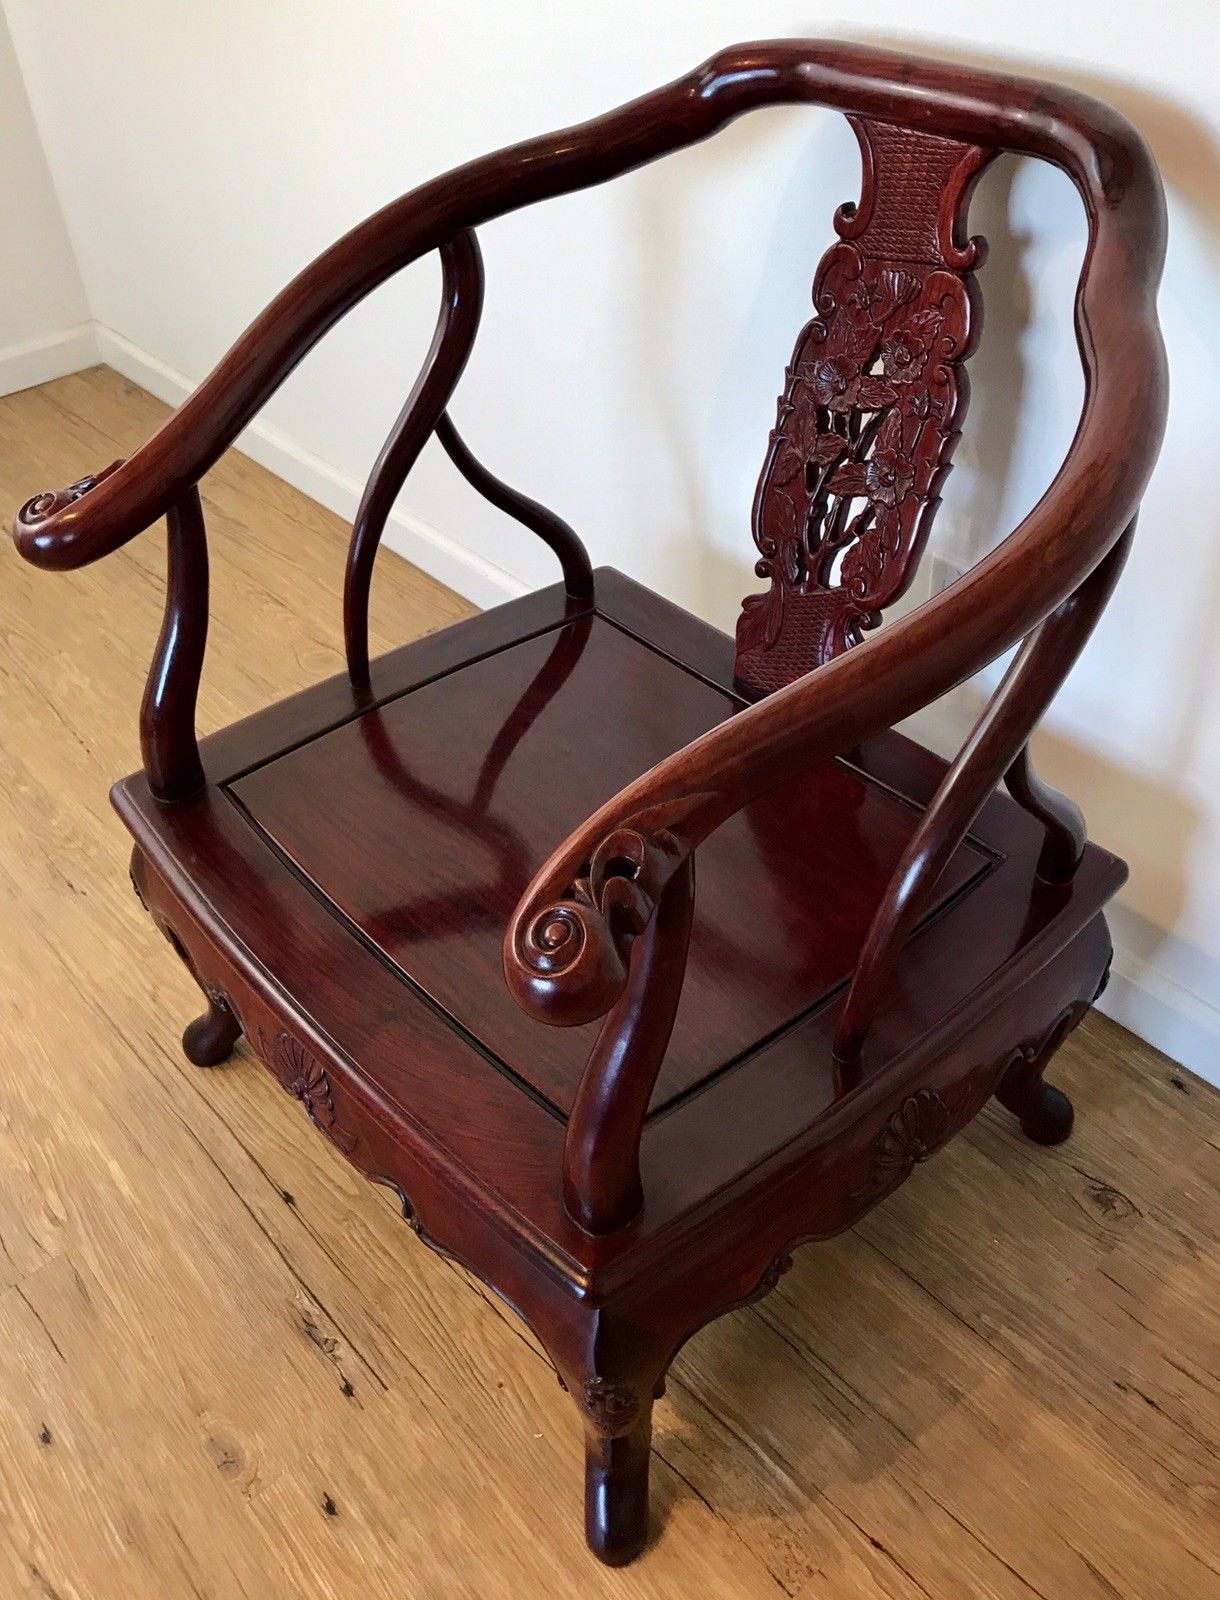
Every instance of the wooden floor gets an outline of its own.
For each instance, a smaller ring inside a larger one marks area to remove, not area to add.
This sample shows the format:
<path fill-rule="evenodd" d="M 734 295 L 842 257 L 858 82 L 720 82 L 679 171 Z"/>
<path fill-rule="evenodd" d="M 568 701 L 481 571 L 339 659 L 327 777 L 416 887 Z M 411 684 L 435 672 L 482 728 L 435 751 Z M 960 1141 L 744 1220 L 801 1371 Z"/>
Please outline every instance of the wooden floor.
<path fill-rule="evenodd" d="M 107 806 L 107 784 L 136 764 L 135 708 L 159 618 L 163 543 L 156 532 L 76 576 L 39 574 L 0 551 L 0 1597 L 113 1600 L 624 1596 L 1069 1600 L 1219 1596 L 1220 1097 L 1115 1026 L 1094 1018 L 1065 1049 L 1054 1074 L 1077 1102 L 1077 1134 L 1057 1151 L 1028 1146 L 991 1111 L 846 1237 L 805 1249 L 772 1297 L 705 1330 L 679 1359 L 657 1416 L 653 1495 L 665 1536 L 626 1572 L 604 1571 L 582 1549 L 579 1446 L 575 1409 L 509 1313 L 415 1240 L 386 1194 L 362 1182 L 243 1051 L 223 1070 L 190 1069 L 176 1041 L 199 996 L 129 891 L 125 834 Z M 339 521 L 241 457 L 230 456 L 204 486 L 214 553 L 214 619 L 201 722 L 209 729 L 336 669 L 343 530 Z M 164 413 L 158 404 L 101 368 L 0 402 L 0 507 L 127 454 Z M 373 630 L 379 647 L 457 618 L 465 604 L 389 554 L 380 568 Z"/>

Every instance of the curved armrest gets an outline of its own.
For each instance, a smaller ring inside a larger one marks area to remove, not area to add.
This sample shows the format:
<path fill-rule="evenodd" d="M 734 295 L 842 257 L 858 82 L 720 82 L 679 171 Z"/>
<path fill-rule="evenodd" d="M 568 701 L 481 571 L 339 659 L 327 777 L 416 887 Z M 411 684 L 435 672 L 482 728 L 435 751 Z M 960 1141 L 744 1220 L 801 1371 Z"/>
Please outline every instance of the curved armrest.
<path fill-rule="evenodd" d="M 452 170 L 392 202 L 337 241 L 292 281 L 253 323 L 203 383 L 130 460 L 62 491 L 35 496 L 18 513 L 12 533 L 22 555 L 34 564 L 57 570 L 83 566 L 118 548 L 163 516 L 184 491 L 199 481 L 322 336 L 351 309 L 389 277 L 478 224 L 533 202 L 603 181 L 714 130 L 738 109 L 706 79 L 707 69 L 581 126 L 519 144 Z"/>
<path fill-rule="evenodd" d="M 1155 166 L 1138 134 L 1113 111 L 1065 93 L 1060 101 L 1044 91 L 1016 130 L 1004 129 L 1016 147 L 1041 154 L 1068 170 L 1084 200 L 1091 229 L 1076 302 L 1076 328 L 1085 376 L 1085 404 L 1069 454 L 1042 499 L 1000 546 L 963 577 L 910 615 L 699 738 L 621 791 L 562 843 L 534 878 L 513 915 L 502 948 L 507 984 L 522 1007 L 541 1021 L 576 1025 L 604 1015 L 623 993 L 632 943 L 647 926 L 669 881 L 703 839 L 735 812 L 769 789 L 903 719 L 964 681 L 1032 632 L 1083 583 L 1114 546 L 1134 515 L 1159 450 L 1167 409 L 1165 357 L 1154 306 L 1165 242 L 1164 200 Z M 933 127 L 960 130 L 968 75 L 960 75 L 957 94 L 936 101 Z"/>
<path fill-rule="evenodd" d="M 604 1016 L 624 990 L 630 946 L 647 925 L 670 878 L 704 839 L 732 815 L 768 790 L 902 720 L 963 682 L 1027 636 L 1075 591 L 1116 542 L 1136 510 L 1146 475 L 1131 453 L 1090 451 L 1095 431 L 1086 412 L 1078 457 L 1016 531 L 976 568 L 901 621 L 703 735 L 624 788 L 567 838 L 538 871 L 517 907 L 504 938 L 505 980 L 520 1005 L 537 1019 L 567 1026 Z M 1145 350 L 1158 398 L 1150 403 L 1133 398 L 1158 440 L 1163 389 L 1158 340 L 1151 337 Z M 1103 475 L 1112 487 L 1093 491 Z"/>
<path fill-rule="evenodd" d="M 45 568 L 79 567 L 114 550 L 157 520 L 204 475 L 320 338 L 384 280 L 468 228 L 545 198 L 588 187 L 710 135 L 739 114 L 764 105 L 808 101 L 915 126 L 932 124 L 945 135 L 1037 154 L 1066 168 L 1102 210 L 1130 212 L 1121 196 L 1143 190 L 1141 224 L 1119 244 L 1140 254 L 1134 273 L 1157 257 L 1162 224 L 1155 172 L 1137 135 L 1122 118 L 1086 96 L 1032 82 L 920 61 L 843 42 L 801 40 L 742 45 L 723 52 L 692 73 L 596 120 L 502 150 L 453 170 L 384 207 L 329 248 L 287 286 L 165 425 L 125 463 L 62 494 L 30 501 L 18 516 L 13 534 L 24 557 Z M 1155 272 L 1144 272 L 1146 290 L 1155 289 Z M 1128 285 L 1116 262 L 1113 277 Z"/>
<path fill-rule="evenodd" d="M 766 790 L 915 711 L 967 678 L 1039 626 L 1098 567 L 1133 516 L 1159 447 L 1166 411 L 1165 367 L 1154 304 L 1164 251 L 1164 205 L 1156 170 L 1139 135 L 1111 109 L 1073 91 L 831 40 L 747 44 L 721 53 L 686 77 L 593 121 L 473 161 L 393 202 L 328 249 L 273 301 L 194 394 L 133 457 L 63 491 L 28 502 L 13 533 L 23 557 L 47 568 L 75 568 L 112 552 L 175 507 L 181 556 L 154 673 L 178 646 L 179 596 L 199 590 L 190 508 L 194 487 L 328 328 L 388 277 L 488 220 L 529 204 L 596 184 L 708 136 L 745 111 L 779 103 L 814 103 L 979 146 L 1033 154 L 1066 170 L 1084 199 L 1091 231 L 1075 311 L 1086 382 L 1085 408 L 1069 456 L 1043 499 L 997 551 L 919 611 L 694 742 L 624 789 L 560 846 L 527 889 L 505 936 L 507 983 L 526 1010 L 547 1021 L 580 1024 L 623 1004 L 593 1054 L 568 1132 L 564 1182 L 577 1215 L 593 1227 L 620 1223 L 637 1193 L 631 1173 L 650 1089 L 680 989 L 697 845 L 724 820 Z M 410 404 L 389 440 L 369 525 L 416 447 L 423 421 Z M 185 724 L 199 675 L 192 633 L 179 676 L 171 676 L 173 716 L 158 688 L 149 718 Z M 172 748 L 167 798 L 196 779 L 186 738 Z M 583 552 L 550 517 L 545 524 L 580 586 L 587 576 Z M 429 414 L 445 404 L 449 367 L 424 382 Z M 364 646 L 349 627 L 349 659 L 359 677 Z M 513 494 L 514 513 L 533 526 L 537 509 Z M 468 455 L 456 441 L 457 464 L 472 477 Z"/>

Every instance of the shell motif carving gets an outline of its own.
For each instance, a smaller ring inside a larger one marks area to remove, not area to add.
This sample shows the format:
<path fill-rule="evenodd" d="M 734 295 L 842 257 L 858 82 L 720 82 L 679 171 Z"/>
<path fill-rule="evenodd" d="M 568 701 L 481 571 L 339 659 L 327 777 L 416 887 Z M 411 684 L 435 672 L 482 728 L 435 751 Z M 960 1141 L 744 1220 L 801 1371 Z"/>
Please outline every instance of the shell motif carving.
<path fill-rule="evenodd" d="M 767 593 L 746 598 L 737 631 L 736 680 L 753 694 L 774 691 L 857 643 L 908 586 L 929 529 L 964 411 L 967 390 L 958 369 L 972 348 L 969 270 L 978 258 L 979 244 L 958 245 L 953 234 L 965 195 L 986 158 L 977 147 L 875 124 L 855 123 L 866 161 L 862 206 L 841 208 L 836 223 L 842 238 L 823 258 L 814 281 L 815 316 L 797 339 L 754 503 L 753 533 L 760 555 L 755 571 L 770 583 Z M 887 202 L 901 212 L 901 227 L 886 210 Z M 897 181 L 914 174 L 909 193 Z"/>
<path fill-rule="evenodd" d="M 872 1182 L 875 1187 L 884 1187 L 905 1178 L 917 1164 L 924 1162 L 946 1142 L 956 1127 L 955 1106 L 951 1108 L 938 1090 L 924 1088 L 906 1097 L 889 1118 L 875 1144 L 873 1161 Z"/>
<path fill-rule="evenodd" d="M 356 1145 L 356 1137 L 336 1126 L 333 1091 L 324 1066 L 297 1040 L 284 1030 L 278 1034 L 272 1047 L 268 1050 L 265 1036 L 260 1026 L 258 1033 L 260 1051 L 277 1072 L 288 1091 L 303 1104 L 312 1123 L 346 1153 L 350 1153 Z"/>
<path fill-rule="evenodd" d="M 906 1096 L 888 1118 L 874 1142 L 869 1180 L 852 1198 L 876 1197 L 877 1190 L 894 1186 L 908 1176 L 915 1166 L 929 1159 L 962 1127 L 994 1091 L 1012 1109 L 1004 1092 L 1006 1084 L 1020 1086 L 1021 1078 L 1039 1074 L 1064 1038 L 1090 1010 L 1090 1003 L 1078 1002 L 1066 1007 L 1042 1033 L 1019 1043 L 989 1066 L 976 1068 L 970 1075 L 943 1089 L 922 1088 Z M 1109 972 L 1108 963 L 1096 992 L 1100 994 Z"/>

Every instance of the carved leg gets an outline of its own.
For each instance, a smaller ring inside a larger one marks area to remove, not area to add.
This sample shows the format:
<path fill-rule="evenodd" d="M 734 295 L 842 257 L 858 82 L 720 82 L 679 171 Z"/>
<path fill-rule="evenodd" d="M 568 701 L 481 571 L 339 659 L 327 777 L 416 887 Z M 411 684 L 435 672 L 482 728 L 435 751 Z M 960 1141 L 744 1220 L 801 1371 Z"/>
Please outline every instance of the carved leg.
<path fill-rule="evenodd" d="M 545 1344 L 549 1330 L 557 1336 L 548 1347 L 556 1358 L 562 1381 L 579 1405 L 585 1434 L 585 1530 L 589 1549 L 609 1566 L 624 1566 L 639 1554 L 647 1540 L 649 1523 L 649 1472 L 653 1401 L 662 1392 L 664 1372 L 679 1341 L 678 1333 L 650 1326 L 637 1306 L 601 1307 L 569 1317 L 541 1332 Z"/>
<path fill-rule="evenodd" d="M 1066 1140 L 1072 1131 L 1074 1116 L 1072 1104 L 1063 1092 L 1042 1080 L 1045 1068 L 1063 1040 L 1089 1008 L 1083 1005 L 1070 1010 L 1052 1030 L 1045 1043 L 1017 1055 L 1009 1066 L 997 1090 L 998 1101 L 1019 1118 L 1022 1130 L 1028 1138 L 1041 1145 L 1056 1145 Z"/>
<path fill-rule="evenodd" d="M 1028 1138 L 1039 1144 L 1054 1145 L 1065 1141 L 1072 1131 L 1074 1116 L 1073 1104 L 1061 1090 L 1038 1079 L 1021 1092 L 1006 1084 L 997 1095 L 1001 1103 L 1019 1117 L 1022 1130 Z"/>
<path fill-rule="evenodd" d="M 241 1033 L 241 1026 L 229 1004 L 222 997 L 208 994 L 208 1007 L 205 1013 L 188 1025 L 182 1036 L 182 1047 L 189 1061 L 200 1067 L 216 1066 L 228 1059 Z"/>
<path fill-rule="evenodd" d="M 630 1402 L 634 1420 L 626 1432 L 607 1434 L 594 1424 L 586 1424 L 585 1530 L 589 1549 L 610 1566 L 626 1565 L 640 1553 L 647 1539 L 649 1518 L 649 1475 L 652 1398 L 637 1410 L 634 1399 Z"/>

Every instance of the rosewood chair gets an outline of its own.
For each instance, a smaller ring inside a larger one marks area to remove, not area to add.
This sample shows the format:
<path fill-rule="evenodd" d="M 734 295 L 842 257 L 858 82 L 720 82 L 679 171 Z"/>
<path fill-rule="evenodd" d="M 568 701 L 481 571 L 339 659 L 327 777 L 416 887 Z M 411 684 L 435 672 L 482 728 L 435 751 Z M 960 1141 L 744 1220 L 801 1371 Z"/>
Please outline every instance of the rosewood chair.
<path fill-rule="evenodd" d="M 133 458 L 26 504 L 14 527 L 21 554 L 45 568 L 76 568 L 168 518 L 168 599 L 140 717 L 143 769 L 116 785 L 113 802 L 134 836 L 135 890 L 203 989 L 208 1009 L 183 1035 L 191 1062 L 219 1064 L 242 1035 L 331 1143 L 396 1196 L 416 1233 L 491 1284 L 532 1326 L 584 1418 L 587 1540 L 606 1562 L 630 1561 L 645 1541 L 651 1411 L 674 1353 L 702 1323 L 771 1289 L 797 1243 L 846 1229 L 996 1096 L 1034 1141 L 1064 1140 L 1073 1110 L 1042 1071 L 1104 984 L 1111 949 L 1102 909 L 1125 877 L 1122 862 L 1086 840 L 1079 811 L 1031 770 L 1027 739 L 1084 644 L 1120 573 L 1164 425 L 1167 383 L 1154 303 L 1165 237 L 1158 173 L 1139 135 L 1108 107 L 1062 88 L 839 44 L 798 41 L 743 46 L 599 120 L 477 160 L 391 204 L 328 250 L 275 300 L 196 393 Z M 483 285 L 474 227 L 513 209 L 596 183 L 711 134 L 742 112 L 783 101 L 823 104 L 848 114 L 864 157 L 861 201 L 840 207 L 781 395 L 752 514 L 762 592 L 746 599 L 734 642 L 613 571 L 592 569 L 580 540 L 559 518 L 492 477 L 461 441 L 446 411 L 476 333 Z M 352 532 L 344 603 L 347 673 L 197 743 L 193 718 L 208 621 L 208 566 L 198 482 L 311 346 L 378 283 L 433 249 L 444 263 L 443 309 L 424 368 L 375 465 Z M 964 415 L 982 245 L 964 226 L 972 185 L 1002 149 L 1050 160 L 1075 182 L 1090 224 L 1075 313 L 1087 395 L 1072 448 L 1041 502 L 977 567 L 910 615 L 871 633 L 913 577 Z M 564 581 L 369 662 L 366 613 L 373 561 L 389 508 L 432 433 L 473 486 L 553 548 Z M 892 727 L 1017 644 L 1014 661 L 957 758 L 947 765 Z"/>

